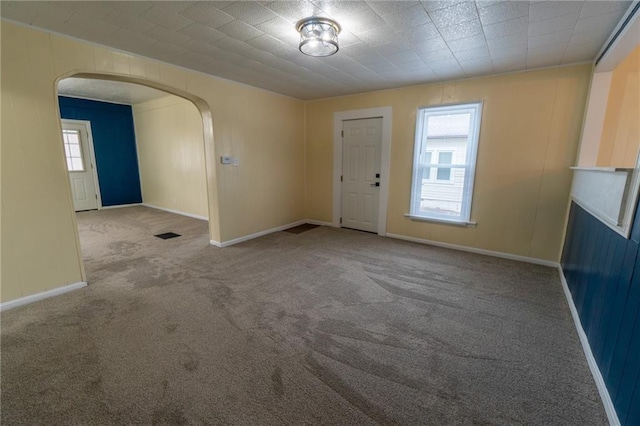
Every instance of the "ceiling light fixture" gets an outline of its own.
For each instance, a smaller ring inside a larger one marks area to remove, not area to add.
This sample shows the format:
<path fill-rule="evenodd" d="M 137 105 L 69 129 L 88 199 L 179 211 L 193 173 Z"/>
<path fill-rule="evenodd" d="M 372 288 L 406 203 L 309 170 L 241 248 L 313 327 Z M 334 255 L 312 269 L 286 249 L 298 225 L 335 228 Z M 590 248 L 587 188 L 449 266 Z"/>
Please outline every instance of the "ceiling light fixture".
<path fill-rule="evenodd" d="M 302 20 L 297 23 L 296 28 L 301 37 L 300 39 L 299 50 L 303 53 L 310 56 L 321 57 L 329 56 L 334 54 L 339 50 L 338 41 L 338 35 L 341 29 L 340 25 L 336 22 L 330 19 L 321 17 L 310 17 Z"/>

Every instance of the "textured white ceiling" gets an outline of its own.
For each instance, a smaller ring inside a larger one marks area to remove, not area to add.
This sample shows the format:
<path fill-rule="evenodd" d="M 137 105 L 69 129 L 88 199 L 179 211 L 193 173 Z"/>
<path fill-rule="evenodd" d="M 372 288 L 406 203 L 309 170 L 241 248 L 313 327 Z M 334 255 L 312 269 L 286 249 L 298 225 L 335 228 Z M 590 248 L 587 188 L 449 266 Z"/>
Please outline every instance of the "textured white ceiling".
<path fill-rule="evenodd" d="M 131 105 L 156 99 L 172 95 L 167 93 L 141 85 L 123 82 L 82 78 L 71 77 L 61 80 L 58 84 L 58 95 L 112 102 Z"/>
<path fill-rule="evenodd" d="M 35 26 L 302 99 L 312 99 L 431 82 L 486 75 L 593 60 L 631 3 L 627 1 L 467 1 L 346 1 L 298 0 L 267 2 L 242 1 L 176 2 L 168 1 L 0 2 L 1 14 L 4 18 Z M 312 15 L 331 17 L 339 22 L 343 29 L 339 37 L 341 50 L 335 55 L 325 58 L 310 58 L 296 50 L 299 39 L 294 27 L 296 21 Z"/>

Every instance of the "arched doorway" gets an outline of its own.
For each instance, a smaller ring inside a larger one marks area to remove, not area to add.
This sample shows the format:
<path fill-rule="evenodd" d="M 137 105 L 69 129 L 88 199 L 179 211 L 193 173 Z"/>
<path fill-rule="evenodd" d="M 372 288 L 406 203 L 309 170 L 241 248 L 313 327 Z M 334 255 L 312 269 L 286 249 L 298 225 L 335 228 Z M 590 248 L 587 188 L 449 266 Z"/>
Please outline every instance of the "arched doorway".
<path fill-rule="evenodd" d="M 199 115 L 202 128 L 202 153 L 204 161 L 204 166 L 206 201 L 206 214 L 201 214 L 209 219 L 209 240 L 215 239 L 219 231 L 217 197 L 215 160 L 213 134 L 213 123 L 212 114 L 206 101 L 199 97 L 185 91 L 168 86 L 164 84 L 143 78 L 104 73 L 71 72 L 59 77 L 55 82 L 56 98 L 58 94 L 58 87 L 60 82 L 66 79 L 75 78 L 116 82 L 137 85 L 161 91 L 169 95 L 176 96 L 186 103 L 192 104 L 196 108 Z M 78 257 L 83 281 L 87 281 L 76 217 L 73 214 L 73 219 L 78 251 Z M 73 188 L 69 182 L 69 203 L 73 206 Z M 58 103 L 58 116 L 62 119 Z M 69 158 L 65 158 L 60 161 L 68 162 Z M 74 208 L 69 211 L 74 212 Z"/>

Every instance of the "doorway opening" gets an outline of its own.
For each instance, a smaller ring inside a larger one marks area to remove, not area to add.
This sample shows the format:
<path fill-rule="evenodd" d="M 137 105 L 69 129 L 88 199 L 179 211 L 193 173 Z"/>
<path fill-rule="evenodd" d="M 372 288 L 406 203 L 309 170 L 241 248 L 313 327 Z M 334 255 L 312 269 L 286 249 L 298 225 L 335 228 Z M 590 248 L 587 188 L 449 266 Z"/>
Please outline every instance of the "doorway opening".
<path fill-rule="evenodd" d="M 340 112 L 334 113 L 334 151 L 333 226 L 349 228 L 386 235 L 387 204 L 389 189 L 389 170 L 391 135 L 391 123 L 392 111 L 391 107 L 375 108 Z"/>
<path fill-rule="evenodd" d="M 153 214 L 148 207 L 208 221 L 211 210 L 208 177 L 214 174 L 212 156 L 206 152 L 213 150 L 213 134 L 211 113 L 203 100 L 158 84 L 134 78 L 97 74 L 77 74 L 59 78 L 56 86 L 64 152 L 64 163 L 69 175 L 69 194 L 75 213 L 73 218 L 83 281 L 87 282 L 85 247 L 96 247 L 81 231 L 85 218 L 100 219 L 105 213 L 85 211 L 135 206 L 131 213 L 140 212 L 135 218 L 148 218 L 150 235 L 175 231 L 180 229 L 162 229 L 162 220 L 158 220 L 160 212 Z M 183 232 L 201 235 L 205 245 L 209 245 L 213 231 L 210 223 L 195 224 L 191 222 Z M 111 216 L 125 211 L 111 209 Z M 175 219 L 169 223 L 183 223 L 185 219 Z"/>

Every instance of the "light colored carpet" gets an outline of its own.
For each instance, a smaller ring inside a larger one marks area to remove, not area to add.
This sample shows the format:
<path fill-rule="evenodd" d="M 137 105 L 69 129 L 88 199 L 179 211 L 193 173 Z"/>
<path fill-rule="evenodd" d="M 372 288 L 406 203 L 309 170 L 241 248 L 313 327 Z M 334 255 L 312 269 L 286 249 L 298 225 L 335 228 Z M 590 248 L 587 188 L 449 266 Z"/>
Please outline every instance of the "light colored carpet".
<path fill-rule="evenodd" d="M 223 249 L 209 246 L 206 223 L 140 206 L 77 214 L 90 285 L 85 289 L 2 313 L 1 414 L 2 425 L 19 424 L 321 424 L 551 424 L 600 425 L 607 421 L 575 331 L 555 269 L 398 241 L 355 231 L 321 227 L 297 235 L 281 232 Z M 183 236 L 164 241 L 152 236 L 170 230 Z"/>

